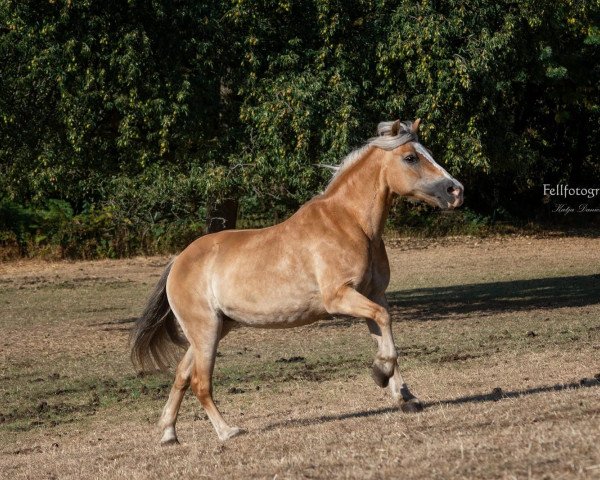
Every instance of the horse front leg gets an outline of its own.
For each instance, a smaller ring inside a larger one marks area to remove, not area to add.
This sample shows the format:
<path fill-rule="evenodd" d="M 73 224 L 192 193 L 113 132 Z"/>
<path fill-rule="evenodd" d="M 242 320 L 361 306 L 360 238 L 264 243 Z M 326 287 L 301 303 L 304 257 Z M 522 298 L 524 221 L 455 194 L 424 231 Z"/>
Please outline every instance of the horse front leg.
<path fill-rule="evenodd" d="M 423 410 L 423 405 L 416 396 L 411 393 L 400 372 L 399 361 L 396 360 L 392 377 L 389 379 L 388 388 L 391 395 L 395 403 L 399 405 L 404 412 L 418 412 Z M 373 296 L 373 300 L 384 308 L 389 312 L 389 306 L 385 294 L 381 293 Z M 377 335 L 377 327 L 371 320 L 367 319 L 368 328 L 376 342 L 380 342 L 381 337 Z"/>
<path fill-rule="evenodd" d="M 394 343 L 389 313 L 386 308 L 370 300 L 349 286 L 345 286 L 328 295 L 324 295 L 324 302 L 327 312 L 331 314 L 341 314 L 369 319 L 369 324 L 373 334 L 377 340 L 378 350 L 373 364 L 372 375 L 375 382 L 382 388 L 386 387 L 397 366 L 397 354 Z"/>

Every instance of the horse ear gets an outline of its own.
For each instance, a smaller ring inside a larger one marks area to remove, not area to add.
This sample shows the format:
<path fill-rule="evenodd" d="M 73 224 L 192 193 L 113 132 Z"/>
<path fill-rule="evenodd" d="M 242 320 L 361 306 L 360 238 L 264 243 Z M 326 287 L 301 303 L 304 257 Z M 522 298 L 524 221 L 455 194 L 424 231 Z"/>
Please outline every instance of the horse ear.
<path fill-rule="evenodd" d="M 414 134 L 417 134 L 421 121 L 420 117 L 419 119 L 418 117 L 412 124 L 411 128 L 411 132 Z"/>
<path fill-rule="evenodd" d="M 399 119 L 392 124 L 390 134 L 392 136 L 397 136 L 400 129 L 401 123 Z"/>

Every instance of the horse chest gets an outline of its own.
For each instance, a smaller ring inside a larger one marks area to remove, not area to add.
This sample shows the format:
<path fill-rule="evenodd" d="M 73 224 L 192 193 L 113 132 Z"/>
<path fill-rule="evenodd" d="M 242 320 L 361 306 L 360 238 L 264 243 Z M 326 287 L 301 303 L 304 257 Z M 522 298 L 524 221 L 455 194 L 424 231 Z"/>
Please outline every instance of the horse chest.
<path fill-rule="evenodd" d="M 384 271 L 380 266 L 373 261 L 371 261 L 366 264 L 364 269 L 358 277 L 355 286 L 358 291 L 364 294 L 368 294 L 372 291 L 379 290 L 382 286 L 384 290 L 389 280 L 389 275 L 387 278 Z"/>
<path fill-rule="evenodd" d="M 360 270 L 356 277 L 355 288 L 363 294 L 368 296 L 372 293 L 383 293 L 389 284 L 390 272 L 387 256 L 383 246 L 378 246 L 377 248 L 371 247 L 368 254 L 364 257 L 362 262 L 357 261 L 356 264 Z"/>

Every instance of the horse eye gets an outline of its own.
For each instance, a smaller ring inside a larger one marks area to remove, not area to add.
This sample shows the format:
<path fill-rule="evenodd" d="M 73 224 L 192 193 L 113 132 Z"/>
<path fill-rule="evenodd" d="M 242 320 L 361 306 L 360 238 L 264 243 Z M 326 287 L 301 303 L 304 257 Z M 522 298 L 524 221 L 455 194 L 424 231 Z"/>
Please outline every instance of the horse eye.
<path fill-rule="evenodd" d="M 418 162 L 418 158 L 416 156 L 412 155 L 408 155 L 408 156 L 404 158 L 405 163 L 414 164 Z"/>

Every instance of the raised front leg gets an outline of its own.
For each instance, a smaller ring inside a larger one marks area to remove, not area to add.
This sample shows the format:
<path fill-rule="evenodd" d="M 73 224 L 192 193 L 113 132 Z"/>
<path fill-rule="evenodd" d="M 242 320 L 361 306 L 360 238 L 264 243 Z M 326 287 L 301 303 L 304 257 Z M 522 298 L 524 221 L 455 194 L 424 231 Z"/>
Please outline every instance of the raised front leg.
<path fill-rule="evenodd" d="M 397 355 L 392 334 L 390 318 L 386 308 L 370 300 L 349 286 L 344 286 L 336 291 L 324 295 L 325 307 L 330 314 L 342 314 L 366 318 L 370 321 L 373 335 L 377 337 L 378 352 L 374 361 L 372 372 L 373 378 L 378 385 L 383 388 L 387 385 L 394 372 L 397 362 Z"/>
<path fill-rule="evenodd" d="M 423 406 L 416 396 L 411 393 L 407 385 L 403 379 L 400 372 L 398 359 L 396 360 L 392 377 L 389 380 L 389 391 L 394 401 L 401 407 L 403 411 L 410 412 L 417 412 L 423 410 Z M 373 296 L 375 302 L 387 310 L 390 310 L 384 293 Z M 378 336 L 372 321 L 367 318 L 367 324 L 372 335 L 376 342 L 380 342 L 380 337 Z"/>

